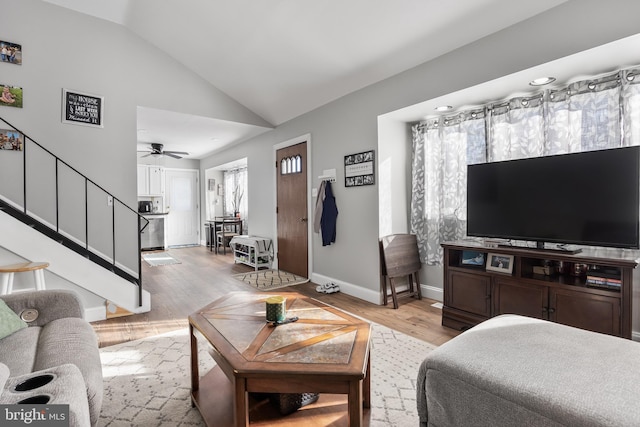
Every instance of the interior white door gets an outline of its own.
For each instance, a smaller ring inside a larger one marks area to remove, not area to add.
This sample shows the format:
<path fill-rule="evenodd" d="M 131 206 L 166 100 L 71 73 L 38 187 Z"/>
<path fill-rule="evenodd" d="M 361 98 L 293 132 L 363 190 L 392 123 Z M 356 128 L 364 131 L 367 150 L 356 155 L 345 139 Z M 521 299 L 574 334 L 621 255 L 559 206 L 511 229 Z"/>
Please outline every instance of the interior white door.
<path fill-rule="evenodd" d="M 168 213 L 167 222 L 167 245 L 172 246 L 197 245 L 200 243 L 199 234 L 199 223 L 198 170 L 165 169 L 165 179 L 166 203 Z"/>

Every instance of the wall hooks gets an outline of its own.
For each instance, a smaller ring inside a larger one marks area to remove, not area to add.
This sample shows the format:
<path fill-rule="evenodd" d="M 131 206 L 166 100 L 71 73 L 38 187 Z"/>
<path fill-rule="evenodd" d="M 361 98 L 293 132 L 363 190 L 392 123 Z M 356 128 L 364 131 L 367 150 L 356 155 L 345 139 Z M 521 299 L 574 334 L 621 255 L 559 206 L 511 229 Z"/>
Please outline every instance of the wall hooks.
<path fill-rule="evenodd" d="M 323 174 L 319 176 L 318 177 L 319 180 L 324 181 L 328 181 L 332 183 L 336 182 L 336 169 L 331 169 L 329 170 L 323 170 Z"/>

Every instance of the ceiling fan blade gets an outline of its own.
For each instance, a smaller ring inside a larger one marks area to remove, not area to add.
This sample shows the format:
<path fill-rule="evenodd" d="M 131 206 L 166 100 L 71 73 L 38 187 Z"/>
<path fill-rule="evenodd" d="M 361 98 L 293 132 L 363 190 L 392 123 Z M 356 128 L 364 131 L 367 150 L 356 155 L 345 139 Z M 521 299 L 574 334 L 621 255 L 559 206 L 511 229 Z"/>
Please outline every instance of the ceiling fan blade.
<path fill-rule="evenodd" d="M 140 157 L 142 158 L 147 157 L 152 155 L 153 153 L 148 152 L 150 153 L 147 154 Z"/>
<path fill-rule="evenodd" d="M 189 153 L 188 152 L 174 151 L 170 150 L 168 151 L 164 151 L 165 154 L 168 153 L 182 155 L 189 155 Z"/>
<path fill-rule="evenodd" d="M 167 151 L 163 152 L 163 156 L 164 155 L 174 158 L 178 159 L 182 159 L 182 157 L 174 154 L 171 152 L 165 152 Z"/>

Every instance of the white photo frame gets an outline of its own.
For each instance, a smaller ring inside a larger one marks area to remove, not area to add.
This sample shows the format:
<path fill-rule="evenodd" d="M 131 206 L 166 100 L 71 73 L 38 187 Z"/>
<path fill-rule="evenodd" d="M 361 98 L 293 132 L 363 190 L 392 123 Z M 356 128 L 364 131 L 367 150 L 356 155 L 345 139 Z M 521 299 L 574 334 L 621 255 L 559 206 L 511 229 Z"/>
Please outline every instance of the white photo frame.
<path fill-rule="evenodd" d="M 508 274 L 511 274 L 513 271 L 514 255 L 509 255 L 494 253 L 489 253 L 487 257 L 486 270 Z"/>

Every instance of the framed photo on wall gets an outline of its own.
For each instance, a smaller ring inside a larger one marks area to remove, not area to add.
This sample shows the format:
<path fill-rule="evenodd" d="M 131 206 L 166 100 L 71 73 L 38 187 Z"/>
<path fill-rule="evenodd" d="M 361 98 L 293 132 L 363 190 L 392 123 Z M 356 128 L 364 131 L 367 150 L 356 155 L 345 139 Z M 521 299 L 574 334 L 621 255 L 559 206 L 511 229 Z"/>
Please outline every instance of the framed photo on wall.
<path fill-rule="evenodd" d="M 96 95 L 89 94 L 63 89 L 62 104 L 62 123 L 75 124 L 103 128 L 104 97 Z"/>
<path fill-rule="evenodd" d="M 375 174 L 374 165 L 375 155 L 374 150 L 370 150 L 370 151 L 348 155 L 344 157 L 345 177 L 345 187 L 351 187 L 375 184 Z"/>
<path fill-rule="evenodd" d="M 487 258 L 486 269 L 488 271 L 492 271 L 511 274 L 513 270 L 514 255 L 508 255 L 492 253 L 489 253 Z"/>
<path fill-rule="evenodd" d="M 1 62 L 17 65 L 22 65 L 22 45 L 8 41 L 0 40 L 0 58 Z"/>
<path fill-rule="evenodd" d="M 21 108 L 23 107 L 23 89 L 20 87 L 13 86 L 5 84 L 0 84 L 0 105 Z"/>
<path fill-rule="evenodd" d="M 24 135 L 17 131 L 9 129 L 0 129 L 0 150 L 22 151 L 24 143 Z"/>

